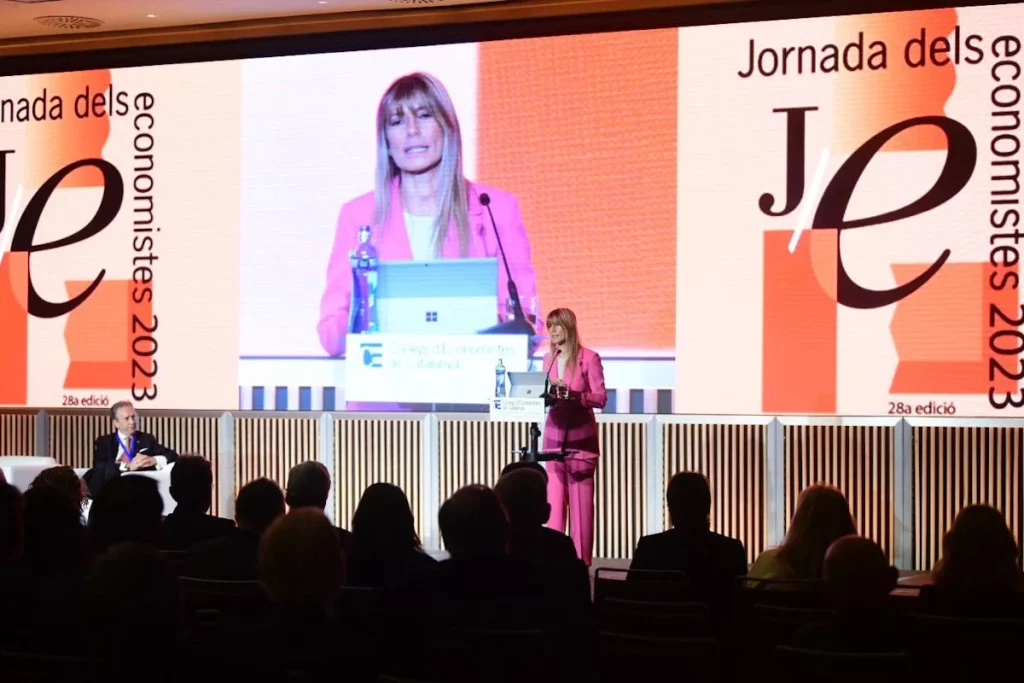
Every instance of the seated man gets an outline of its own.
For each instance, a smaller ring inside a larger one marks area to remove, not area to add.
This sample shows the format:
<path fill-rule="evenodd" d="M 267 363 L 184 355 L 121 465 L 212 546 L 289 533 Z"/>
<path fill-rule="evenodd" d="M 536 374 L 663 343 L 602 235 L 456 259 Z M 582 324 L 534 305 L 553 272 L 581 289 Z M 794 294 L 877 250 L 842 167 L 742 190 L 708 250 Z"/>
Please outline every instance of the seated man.
<path fill-rule="evenodd" d="M 546 527 L 551 509 L 547 499 L 547 481 L 542 469 L 538 465 L 536 469 L 528 467 L 512 469 L 502 475 L 494 489 L 505 507 L 510 525 L 510 555 L 524 560 L 548 563 L 570 563 L 579 560 L 572 540 L 565 534 Z"/>
<path fill-rule="evenodd" d="M 331 478 L 326 466 L 316 461 L 306 461 L 295 466 L 290 470 L 286 490 L 286 502 L 290 510 L 305 508 L 314 508 L 322 512 L 325 511 L 331 487 Z M 343 550 L 349 554 L 354 546 L 354 538 L 351 532 L 339 527 L 335 527 Z"/>
<path fill-rule="evenodd" d="M 122 472 L 155 469 L 162 469 L 177 459 L 177 453 L 161 445 L 153 435 L 136 431 L 136 412 L 131 402 L 123 401 L 114 404 L 110 410 L 115 432 L 95 439 L 93 465 L 84 478 L 88 486 L 90 496 L 94 498 L 103 485 L 108 481 L 119 476 Z"/>
<path fill-rule="evenodd" d="M 266 530 L 277 518 L 285 513 L 284 495 L 276 483 L 266 478 L 261 478 L 247 484 L 240 490 L 235 503 L 235 513 L 237 529 L 227 536 L 206 541 L 193 546 L 188 556 L 185 568 L 185 576 L 210 580 L 230 580 L 241 581 L 258 579 L 257 560 L 260 540 Z"/>
<path fill-rule="evenodd" d="M 225 536 L 234 530 L 235 524 L 230 520 L 206 514 L 211 505 L 213 480 L 211 464 L 206 459 L 195 455 L 187 455 L 179 458 L 171 472 L 170 494 L 177 503 L 175 510 L 167 516 L 163 523 L 164 549 L 180 551 L 188 550 L 196 543 Z"/>

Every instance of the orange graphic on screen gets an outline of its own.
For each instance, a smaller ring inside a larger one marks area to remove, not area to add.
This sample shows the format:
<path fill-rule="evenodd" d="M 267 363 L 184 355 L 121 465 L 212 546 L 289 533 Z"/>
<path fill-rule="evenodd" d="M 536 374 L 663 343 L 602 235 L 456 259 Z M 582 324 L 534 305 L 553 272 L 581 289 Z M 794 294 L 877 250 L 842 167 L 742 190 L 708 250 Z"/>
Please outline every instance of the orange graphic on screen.
<path fill-rule="evenodd" d="M 884 42 L 888 49 L 886 69 L 848 72 L 843 70 L 834 75 L 836 85 L 833 105 L 834 131 L 833 147 L 840 155 L 851 152 L 873 135 L 896 122 L 923 116 L 942 116 L 956 81 L 955 55 L 935 53 L 935 62 L 931 58 L 932 46 L 941 47 L 941 42 L 956 30 L 953 40 L 960 40 L 960 58 L 965 59 L 965 37 L 957 29 L 957 13 L 953 8 L 872 15 L 839 17 L 835 19 L 837 44 L 843 45 L 856 40 L 862 31 L 865 43 L 876 40 Z M 885 145 L 883 151 L 917 151 L 946 149 L 946 139 L 942 131 L 933 126 L 918 126 L 899 134 Z M 911 61 L 917 62 L 916 46 L 923 36 L 925 64 L 917 68 L 907 65 L 905 47 L 911 45 Z M 951 60 L 945 64 L 935 64 L 947 57 Z"/>
<path fill-rule="evenodd" d="M 0 404 L 23 405 L 27 403 L 28 381 L 28 254 L 23 252 L 10 252 L 0 256 L 0 320 L 3 324 L 0 334 Z"/>
<path fill-rule="evenodd" d="M 133 360 L 132 345 L 137 332 L 145 334 L 134 327 L 152 329 L 152 302 L 135 303 L 133 297 L 134 281 L 114 281 L 105 279 L 85 302 L 68 315 L 64 335 L 70 360 L 65 380 L 65 389 L 113 388 L 126 389 L 134 386 L 140 389 L 150 388 L 151 380 L 147 375 L 152 375 L 151 359 L 140 360 L 133 379 Z M 75 297 L 92 283 L 87 281 L 71 281 L 66 283 L 68 297 Z"/>
<path fill-rule="evenodd" d="M 995 357 L 989 348 L 989 337 L 995 332 L 1014 329 L 1002 319 L 991 314 L 992 306 L 1013 317 L 1019 309 L 1016 290 L 1008 288 L 998 292 L 989 286 L 990 278 L 998 272 L 1018 272 L 1016 266 L 998 271 L 989 264 L 973 263 L 945 264 L 927 285 L 912 296 L 898 303 L 890 327 L 899 362 L 890 391 L 894 393 L 915 394 L 940 393 L 985 395 L 992 386 L 996 392 L 1017 393 L 1017 382 L 997 372 L 990 377 L 989 359 Z M 910 280 L 926 268 L 928 264 L 900 264 L 892 266 L 898 285 Z"/>

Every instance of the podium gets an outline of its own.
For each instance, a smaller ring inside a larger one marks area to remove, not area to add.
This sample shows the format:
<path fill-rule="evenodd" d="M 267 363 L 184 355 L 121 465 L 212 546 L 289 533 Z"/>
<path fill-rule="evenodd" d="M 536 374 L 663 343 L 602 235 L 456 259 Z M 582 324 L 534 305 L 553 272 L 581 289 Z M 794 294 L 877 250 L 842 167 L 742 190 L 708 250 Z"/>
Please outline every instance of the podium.
<path fill-rule="evenodd" d="M 530 443 L 521 447 L 517 453 L 522 461 L 533 462 L 540 462 L 554 460 L 561 460 L 574 453 L 565 449 L 550 451 L 539 450 L 540 429 L 538 425 L 547 418 L 547 402 L 546 398 L 520 397 L 496 397 L 490 400 L 489 413 L 491 421 L 500 422 L 524 422 L 530 424 Z"/>

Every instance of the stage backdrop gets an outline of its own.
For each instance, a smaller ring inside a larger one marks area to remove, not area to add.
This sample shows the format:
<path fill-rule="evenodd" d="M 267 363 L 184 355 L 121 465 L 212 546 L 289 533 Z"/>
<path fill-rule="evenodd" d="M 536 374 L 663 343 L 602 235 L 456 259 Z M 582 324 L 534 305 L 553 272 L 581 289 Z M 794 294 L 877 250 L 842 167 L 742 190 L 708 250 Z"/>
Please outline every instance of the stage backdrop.
<path fill-rule="evenodd" d="M 158 408 L 345 408 L 347 362 L 375 371 L 379 358 L 329 356 L 316 329 L 341 204 L 372 189 L 376 148 L 374 116 L 379 98 L 394 78 L 419 69 L 435 74 L 449 90 L 462 126 L 465 175 L 517 197 L 538 294 L 524 304 L 540 318 L 559 305 L 576 309 L 584 342 L 601 353 L 620 408 L 652 409 L 642 391 L 673 392 L 676 412 L 1020 416 L 1023 412 L 1024 343 L 1018 264 L 1020 4 L 993 7 L 754 23 L 151 67 L 0 79 L 0 406 L 102 406 L 127 397 Z M 410 361 L 440 368 L 427 385 L 442 384 L 449 359 L 419 357 Z M 485 354 L 471 367 L 492 377 L 495 359 Z"/>

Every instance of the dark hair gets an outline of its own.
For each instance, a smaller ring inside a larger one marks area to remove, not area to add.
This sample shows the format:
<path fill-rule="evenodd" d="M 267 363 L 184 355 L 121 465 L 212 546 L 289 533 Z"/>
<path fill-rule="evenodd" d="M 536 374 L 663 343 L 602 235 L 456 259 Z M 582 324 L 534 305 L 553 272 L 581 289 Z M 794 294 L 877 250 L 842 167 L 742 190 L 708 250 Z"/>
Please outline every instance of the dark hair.
<path fill-rule="evenodd" d="M 190 509 L 204 512 L 211 506 L 213 477 L 211 464 L 203 457 L 196 455 L 182 455 L 175 461 L 170 473 L 170 493 L 179 506 Z"/>
<path fill-rule="evenodd" d="M 679 472 L 670 479 L 666 492 L 666 500 L 672 525 L 678 528 L 708 528 L 710 523 L 711 493 L 709 482 L 705 476 L 696 472 Z"/>
<path fill-rule="evenodd" d="M 519 470 L 528 470 L 535 471 L 543 475 L 546 482 L 548 478 L 547 470 L 540 463 L 531 461 L 514 461 L 503 468 L 499 476 L 499 479 L 512 472 Z"/>
<path fill-rule="evenodd" d="M 85 499 L 82 487 L 82 481 L 70 466 L 56 466 L 44 470 L 37 475 L 30 486 L 30 490 L 44 487 L 53 488 L 63 493 L 80 509 Z"/>
<path fill-rule="evenodd" d="M 935 582 L 937 586 L 961 593 L 978 594 L 995 594 L 1019 590 L 1021 583 L 1021 571 L 1018 565 L 1018 547 L 1002 513 L 987 505 L 976 504 L 965 507 L 957 514 L 952 526 L 944 536 L 942 557 L 935 571 Z"/>
<path fill-rule="evenodd" d="M 89 524 L 94 551 L 103 552 L 115 543 L 127 541 L 159 546 L 161 539 L 161 528 L 163 504 L 156 482 L 146 476 L 124 475 L 107 482 L 95 497 L 89 515 Z"/>
<path fill-rule="evenodd" d="M 329 473 L 324 465 L 317 461 L 306 461 L 295 466 L 290 470 L 286 490 L 286 502 L 290 508 L 314 507 L 321 510 L 325 508 L 330 491 L 331 481 Z"/>
<path fill-rule="evenodd" d="M 378 482 L 369 486 L 363 493 L 352 518 L 352 531 L 359 546 L 377 553 L 391 549 L 395 554 L 421 548 L 421 541 L 415 529 L 415 520 L 407 497 L 400 487 L 388 483 Z"/>
<path fill-rule="evenodd" d="M 260 478 L 246 484 L 242 487 L 237 496 L 235 506 L 235 517 L 240 527 L 248 528 L 260 534 L 264 532 L 276 518 L 285 513 L 285 505 L 284 496 L 279 486 L 268 478 Z"/>
<path fill-rule="evenodd" d="M 546 523 L 550 515 L 550 507 L 547 500 L 547 482 L 534 468 L 518 468 L 501 476 L 494 489 L 504 506 L 511 526 L 520 529 L 535 529 Z"/>
<path fill-rule="evenodd" d="M 801 493 L 785 539 L 777 555 L 779 561 L 793 572 L 794 579 L 821 579 L 824 557 L 830 545 L 841 537 L 857 534 L 847 500 L 841 491 L 831 486 L 817 484 L 807 488 Z"/>
<path fill-rule="evenodd" d="M 463 557 L 493 557 L 507 554 L 509 526 L 505 510 L 498 496 L 493 490 L 481 485 L 472 485 L 461 488 L 442 505 L 439 512 L 439 525 L 443 540 L 452 557 L 456 559 Z"/>
<path fill-rule="evenodd" d="M 85 536 L 82 524 L 80 503 L 70 498 L 65 490 L 45 485 L 37 486 L 33 485 L 24 495 L 24 560 L 35 576 L 47 576 L 69 572 L 81 566 L 85 558 Z"/>
<path fill-rule="evenodd" d="M 12 565 L 20 559 L 23 543 L 23 497 L 18 489 L 5 481 L 0 481 L 0 568 Z"/>

